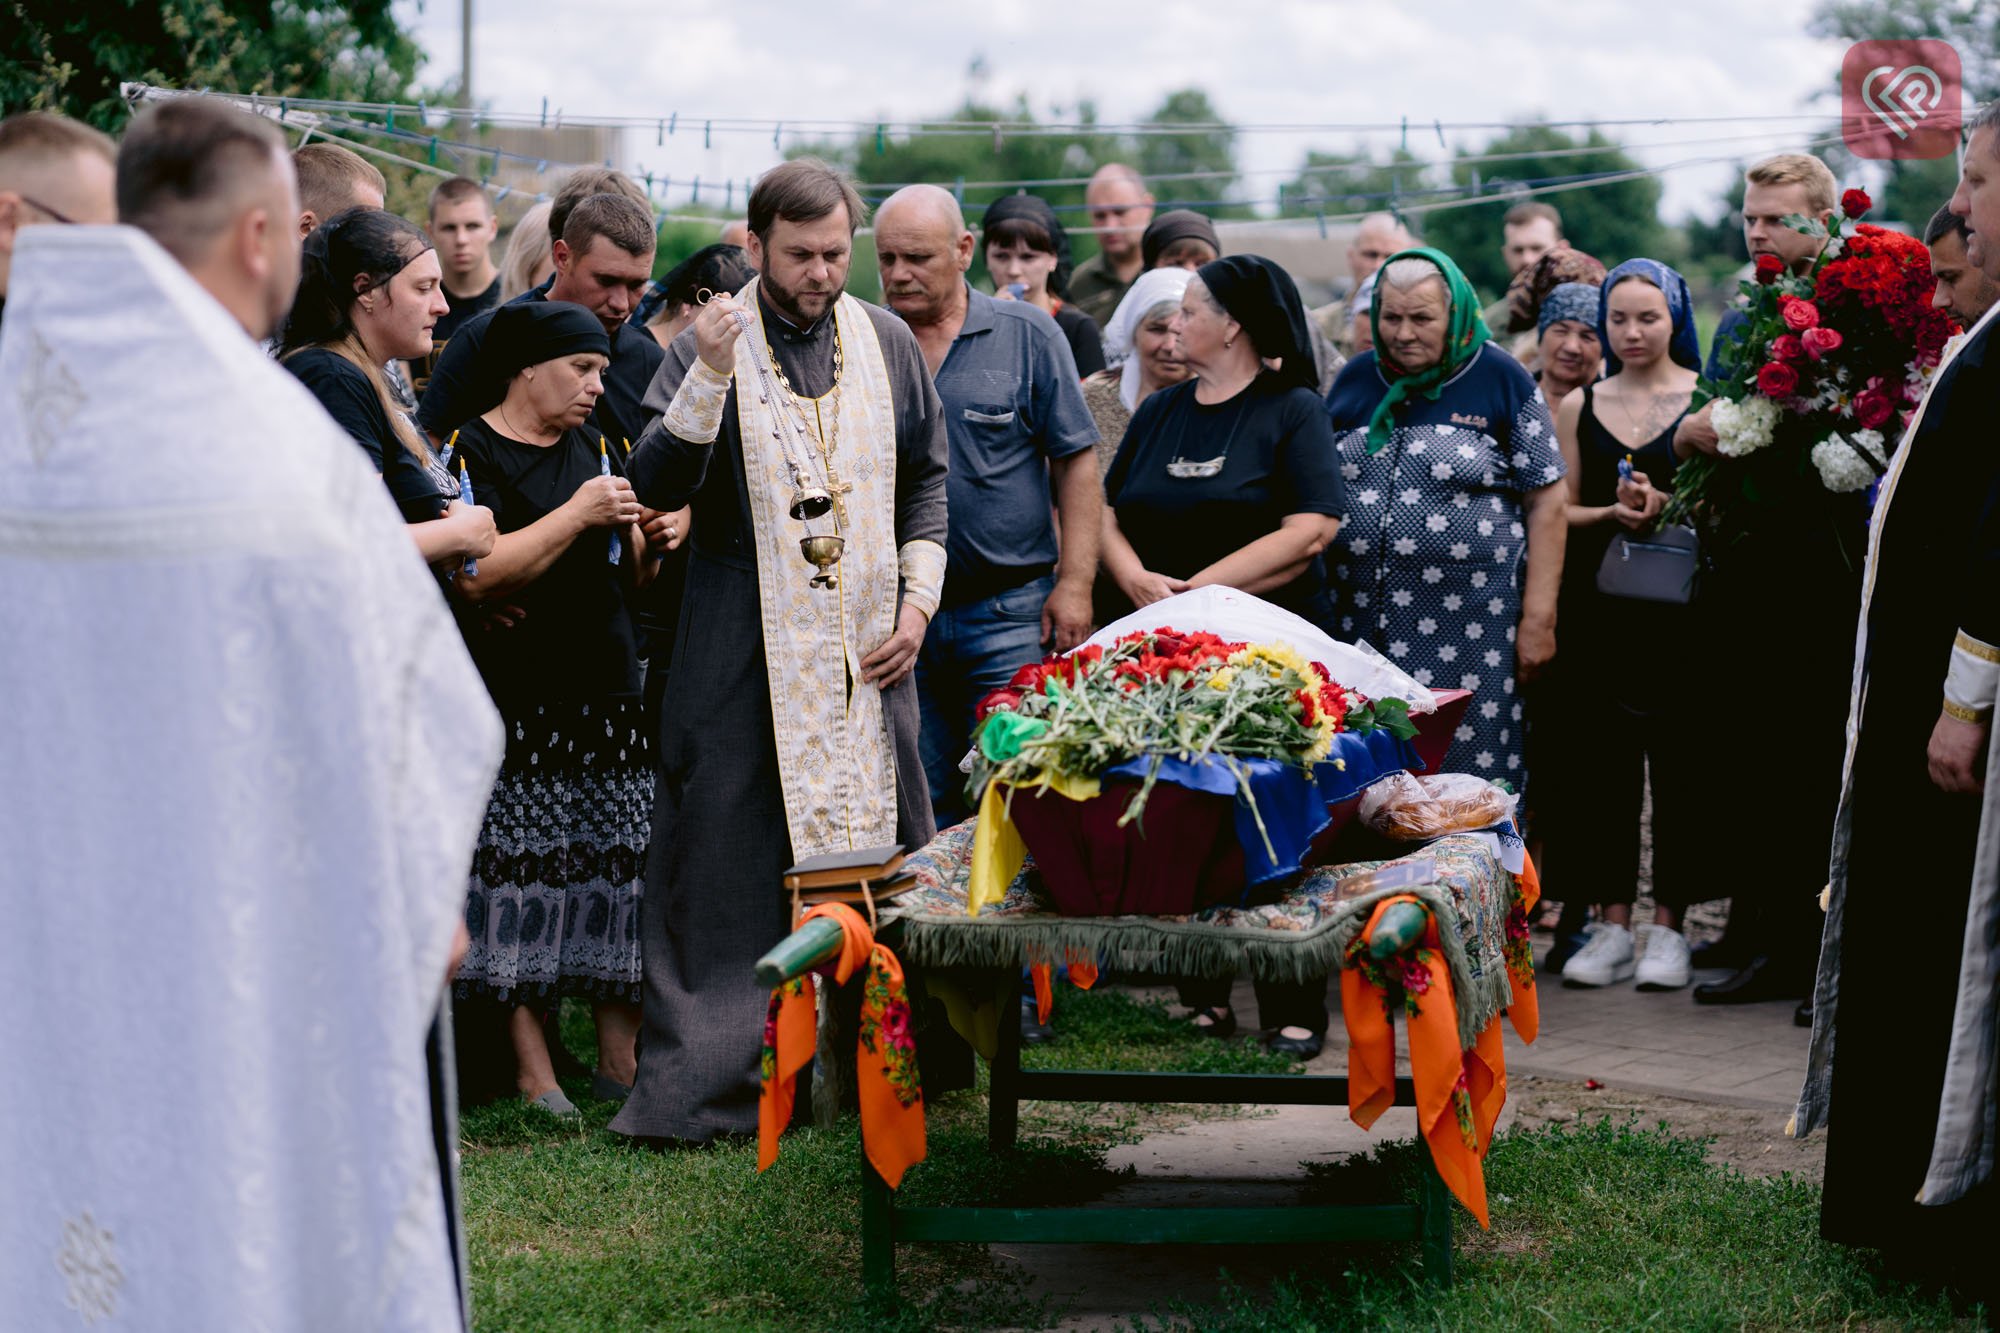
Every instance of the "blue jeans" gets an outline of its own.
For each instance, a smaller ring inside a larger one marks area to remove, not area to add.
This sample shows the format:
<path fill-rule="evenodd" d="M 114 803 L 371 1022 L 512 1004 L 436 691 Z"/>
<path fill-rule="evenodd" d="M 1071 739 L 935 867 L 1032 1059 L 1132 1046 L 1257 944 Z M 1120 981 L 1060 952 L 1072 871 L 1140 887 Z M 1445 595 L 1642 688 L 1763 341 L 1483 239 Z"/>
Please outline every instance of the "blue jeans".
<path fill-rule="evenodd" d="M 974 706 L 987 692 L 1004 686 L 1019 668 L 1042 658 L 1041 615 L 1056 580 L 1049 574 L 990 598 L 939 611 L 929 626 L 915 671 L 921 715 L 920 749 L 939 830 L 964 820 L 973 813 L 965 797 L 965 777 L 957 767 L 971 746 Z"/>

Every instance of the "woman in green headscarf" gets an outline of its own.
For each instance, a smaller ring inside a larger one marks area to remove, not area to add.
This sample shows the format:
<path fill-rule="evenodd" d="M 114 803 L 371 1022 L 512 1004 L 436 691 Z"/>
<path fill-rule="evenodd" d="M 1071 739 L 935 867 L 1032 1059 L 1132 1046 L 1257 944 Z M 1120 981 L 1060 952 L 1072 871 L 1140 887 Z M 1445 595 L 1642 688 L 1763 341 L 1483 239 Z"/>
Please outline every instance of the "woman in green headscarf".
<path fill-rule="evenodd" d="M 1340 633 L 1370 642 L 1420 682 L 1436 689 L 1469 689 L 1475 697 L 1446 762 L 1449 768 L 1526 785 L 1525 718 L 1516 683 L 1530 681 L 1555 653 L 1555 612 L 1567 529 L 1564 469 L 1549 408 L 1528 372 L 1490 341 L 1474 291 L 1452 259 L 1437 250 L 1419 247 L 1394 254 L 1377 274 L 1370 314 L 1375 348 L 1350 360 L 1328 394 L 1328 408 L 1350 501 L 1349 516 L 1329 550 Z"/>

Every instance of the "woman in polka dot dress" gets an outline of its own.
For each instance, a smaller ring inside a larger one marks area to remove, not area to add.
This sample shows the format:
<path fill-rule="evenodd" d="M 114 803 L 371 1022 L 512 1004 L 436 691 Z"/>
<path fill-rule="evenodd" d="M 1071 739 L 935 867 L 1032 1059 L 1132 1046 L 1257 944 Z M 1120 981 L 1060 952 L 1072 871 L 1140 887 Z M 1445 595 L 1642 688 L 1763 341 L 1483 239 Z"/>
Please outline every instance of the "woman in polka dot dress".
<path fill-rule="evenodd" d="M 1372 643 L 1421 683 L 1440 689 L 1469 688 L 1475 695 L 1446 766 L 1525 787 L 1524 720 L 1516 683 L 1530 681 L 1555 653 L 1555 614 L 1566 534 L 1564 468 L 1548 406 L 1526 370 L 1488 342 L 1474 293 L 1451 259 L 1433 249 L 1403 251 L 1384 266 L 1373 297 L 1374 351 L 1356 356 L 1337 378 L 1327 401 L 1350 499 L 1349 519 L 1329 551 L 1341 634 Z"/>

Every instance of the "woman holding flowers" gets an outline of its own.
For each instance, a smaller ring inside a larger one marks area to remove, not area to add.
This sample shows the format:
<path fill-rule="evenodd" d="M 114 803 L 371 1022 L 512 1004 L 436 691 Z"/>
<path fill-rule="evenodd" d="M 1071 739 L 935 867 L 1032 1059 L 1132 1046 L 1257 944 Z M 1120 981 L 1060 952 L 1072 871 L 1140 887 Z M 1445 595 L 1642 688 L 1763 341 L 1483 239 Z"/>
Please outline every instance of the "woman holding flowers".
<path fill-rule="evenodd" d="M 1566 531 L 1565 471 L 1548 406 L 1528 373 L 1513 358 L 1490 348 L 1473 289 L 1453 260 L 1436 249 L 1400 251 L 1380 270 L 1369 312 L 1375 348 L 1347 363 L 1326 404 L 1353 504 L 1350 518 L 1331 553 L 1341 638 L 1365 637 L 1422 684 L 1476 692 L 1450 760 L 1455 768 L 1524 786 L 1523 711 L 1515 686 L 1534 677 L 1555 656 L 1555 624 Z"/>
<path fill-rule="evenodd" d="M 1538 755 L 1552 760 L 1538 785 L 1537 806 L 1560 888 L 1564 896 L 1592 898 L 1602 905 L 1602 924 L 1564 967 L 1565 984 L 1602 987 L 1637 976 L 1641 990 L 1678 989 L 1691 981 L 1690 951 L 1677 926 L 1681 907 L 1696 898 L 1701 872 L 1691 839 L 1699 793 L 1693 786 L 1692 739 L 1698 720 L 1686 706 L 1679 647 L 1688 638 L 1688 606 L 1611 596 L 1597 589 L 1597 570 L 1617 533 L 1648 531 L 1661 511 L 1675 471 L 1674 433 L 1693 399 L 1700 359 L 1687 285 L 1676 271 L 1648 258 L 1616 266 L 1595 294 L 1608 375 L 1571 392 L 1560 402 L 1555 424 L 1567 471 L 1569 532 L 1559 613 L 1565 640 L 1552 677 L 1563 706 L 1537 723 Z M 1651 781 L 1656 917 L 1643 959 L 1636 957 L 1630 919 L 1637 892 L 1643 791 Z"/>

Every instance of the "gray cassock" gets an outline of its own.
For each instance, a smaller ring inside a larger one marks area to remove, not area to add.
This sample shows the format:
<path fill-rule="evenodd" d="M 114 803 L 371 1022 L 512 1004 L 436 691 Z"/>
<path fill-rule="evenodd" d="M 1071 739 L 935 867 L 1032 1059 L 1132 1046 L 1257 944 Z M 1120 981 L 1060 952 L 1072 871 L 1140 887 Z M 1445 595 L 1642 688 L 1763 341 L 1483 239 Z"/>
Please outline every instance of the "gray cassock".
<path fill-rule="evenodd" d="M 760 615 L 760 596 L 735 384 L 730 387 L 719 434 L 712 445 L 680 438 L 661 421 L 698 355 L 692 329 L 675 339 L 645 399 L 649 423 L 627 466 L 640 501 L 662 511 L 693 503 L 692 550 L 660 728 L 660 771 L 642 914 L 643 1025 L 637 1083 L 611 1127 L 619 1133 L 694 1141 L 756 1130 L 760 1047 L 768 994 L 753 979 L 753 963 L 789 931 L 789 903 L 780 890 L 783 872 L 795 863 L 782 793 Z M 945 542 L 948 445 L 940 402 L 914 336 L 895 314 L 862 303 L 879 343 L 895 411 L 895 543 Z M 912 676 L 882 693 L 895 759 L 898 839 L 912 849 L 931 841 L 935 831 L 918 745 L 918 708 Z M 798 332 L 764 302 L 762 313 L 777 363 L 796 392 L 811 399 L 828 393 L 834 382 L 833 317 Z M 754 373 L 739 355 L 738 381 Z"/>

